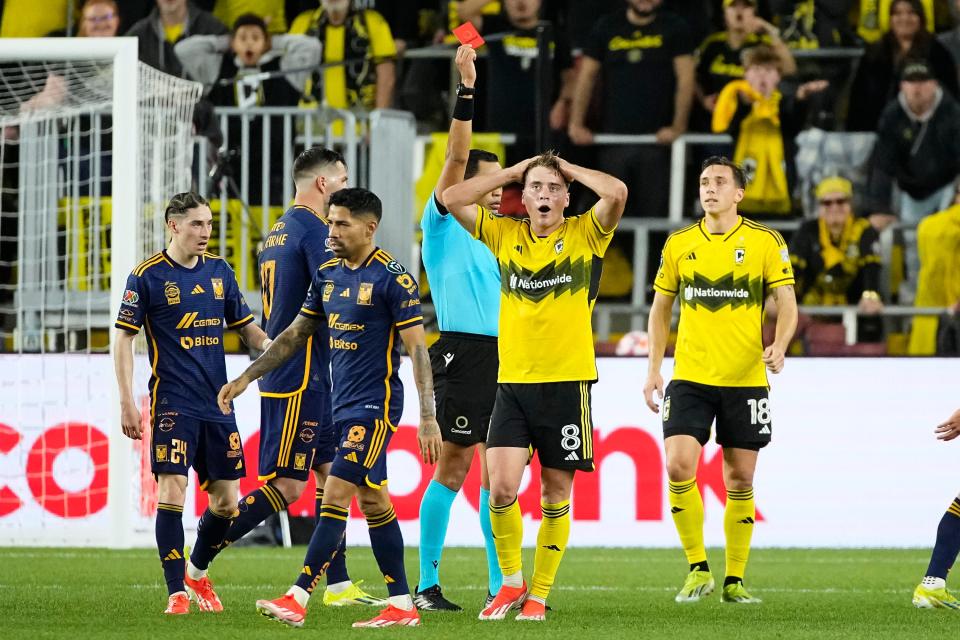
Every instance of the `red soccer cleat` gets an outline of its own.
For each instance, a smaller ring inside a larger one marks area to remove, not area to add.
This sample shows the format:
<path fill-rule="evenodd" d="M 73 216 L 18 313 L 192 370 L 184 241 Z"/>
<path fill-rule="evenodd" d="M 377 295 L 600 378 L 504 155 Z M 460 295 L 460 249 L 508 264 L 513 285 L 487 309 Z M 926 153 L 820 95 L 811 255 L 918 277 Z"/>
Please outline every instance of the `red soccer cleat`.
<path fill-rule="evenodd" d="M 184 575 L 184 583 L 188 594 L 191 599 L 195 600 L 201 612 L 223 612 L 223 606 L 218 596 L 215 592 L 210 578 L 206 576 L 198 580 L 192 580 L 188 575 Z"/>
<path fill-rule="evenodd" d="M 190 607 L 190 601 L 186 592 L 176 592 L 178 593 L 171 594 L 168 599 L 168 604 L 164 614 L 175 615 L 185 615 L 189 613 Z"/>
<path fill-rule="evenodd" d="M 392 605 L 388 605 L 387 608 L 383 609 L 378 615 L 369 620 L 356 622 L 351 625 L 355 628 L 378 628 L 392 626 L 419 626 L 421 620 L 416 608 L 409 610 L 401 609 Z"/>
<path fill-rule="evenodd" d="M 482 611 L 478 616 L 480 620 L 500 620 L 504 619 L 507 612 L 522 602 L 527 594 L 527 584 L 524 582 L 521 587 L 516 587 L 502 586 L 491 604 Z"/>
<path fill-rule="evenodd" d="M 256 600 L 256 609 L 263 615 L 288 625 L 296 627 L 302 627 L 305 619 L 306 613 L 305 608 L 300 605 L 292 595 L 288 594 L 273 600 Z"/>
<path fill-rule="evenodd" d="M 529 598 L 528 598 L 524 601 L 521 612 L 514 618 L 518 621 L 545 621 L 545 615 L 546 607 L 545 603 Z"/>

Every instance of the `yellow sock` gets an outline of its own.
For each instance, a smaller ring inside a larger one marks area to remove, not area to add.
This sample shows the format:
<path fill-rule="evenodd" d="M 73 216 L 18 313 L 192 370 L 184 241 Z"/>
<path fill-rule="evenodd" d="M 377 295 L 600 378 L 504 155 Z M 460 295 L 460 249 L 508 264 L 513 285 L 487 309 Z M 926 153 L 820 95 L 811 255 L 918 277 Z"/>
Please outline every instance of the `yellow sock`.
<path fill-rule="evenodd" d="M 691 480 L 680 482 L 669 481 L 669 502 L 672 514 L 688 563 L 692 565 L 703 562 L 707 559 L 703 535 L 704 509 L 701 495 L 698 491 L 695 477 Z"/>
<path fill-rule="evenodd" d="M 570 500 L 554 504 L 541 503 L 542 519 L 538 534 L 533 573 L 530 593 L 534 596 L 546 600 L 554 583 L 557 572 L 568 542 L 570 531 Z"/>
<path fill-rule="evenodd" d="M 752 488 L 744 490 L 728 490 L 726 506 L 724 514 L 724 527 L 726 542 L 726 561 L 725 576 L 743 578 L 749 554 L 751 540 L 754 527 L 755 513 L 754 493 Z"/>
<path fill-rule="evenodd" d="M 500 506 L 490 504 L 491 525 L 494 536 L 498 559 L 501 571 L 506 576 L 522 570 L 521 548 L 522 544 L 523 524 L 520 508 L 516 499 L 511 504 Z"/>

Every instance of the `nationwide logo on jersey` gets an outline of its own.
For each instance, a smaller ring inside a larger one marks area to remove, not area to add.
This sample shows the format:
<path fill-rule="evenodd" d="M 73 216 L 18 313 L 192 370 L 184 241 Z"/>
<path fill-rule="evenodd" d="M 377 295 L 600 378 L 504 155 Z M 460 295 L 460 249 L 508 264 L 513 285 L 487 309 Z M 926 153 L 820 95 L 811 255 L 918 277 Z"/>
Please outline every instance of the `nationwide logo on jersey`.
<path fill-rule="evenodd" d="M 357 300 L 357 305 L 372 305 L 373 283 L 364 283 L 362 282 L 359 287 L 358 291 Z"/>
<path fill-rule="evenodd" d="M 511 295 L 537 302 L 543 299 L 552 293 L 555 298 L 567 291 L 572 294 L 589 286 L 592 265 L 581 256 L 572 261 L 568 257 L 559 263 L 550 264 L 535 273 L 518 265 L 511 261 L 507 264 L 501 263 L 501 289 L 505 295 Z"/>
<path fill-rule="evenodd" d="M 224 299 L 224 291 L 223 280 L 219 278 L 212 278 L 211 283 L 214 293 L 215 299 Z"/>
<path fill-rule="evenodd" d="M 331 296 L 335 286 L 333 282 L 329 281 L 324 285 L 322 296 L 323 302 L 329 302 Z"/>
<path fill-rule="evenodd" d="M 125 290 L 122 299 L 122 303 L 127 305 L 136 307 L 139 300 L 139 296 L 138 293 L 132 290 Z"/>
<path fill-rule="evenodd" d="M 176 283 L 168 281 L 165 281 L 164 286 L 164 294 L 167 300 L 168 305 L 179 304 L 180 302 L 180 290 Z"/>
<path fill-rule="evenodd" d="M 732 309 L 742 306 L 760 306 L 763 299 L 763 281 L 759 276 L 751 280 L 747 275 L 735 278 L 731 272 L 715 280 L 711 279 L 695 272 L 692 279 L 684 278 L 681 284 L 683 294 L 681 298 L 682 304 L 695 308 L 701 306 L 711 311 L 715 311 L 728 306 Z"/>

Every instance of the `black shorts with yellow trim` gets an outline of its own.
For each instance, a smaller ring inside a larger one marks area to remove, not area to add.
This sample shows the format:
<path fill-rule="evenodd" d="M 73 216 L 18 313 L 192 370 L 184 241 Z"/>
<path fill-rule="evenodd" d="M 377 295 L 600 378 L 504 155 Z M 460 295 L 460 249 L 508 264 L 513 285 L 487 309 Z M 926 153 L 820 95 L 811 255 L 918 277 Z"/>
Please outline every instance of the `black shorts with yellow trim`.
<path fill-rule="evenodd" d="M 505 447 L 532 448 L 536 450 L 542 467 L 588 471 L 594 471 L 591 404 L 592 380 L 543 383 L 502 383 L 498 386 L 486 447 Z"/>
<path fill-rule="evenodd" d="M 377 489 L 385 487 L 388 481 L 387 466 L 387 449 L 401 415 L 393 415 L 385 421 L 382 413 L 374 414 L 367 413 L 335 421 L 335 428 L 339 434 L 338 449 L 329 474 L 359 486 L 366 486 Z"/>
<path fill-rule="evenodd" d="M 261 420 L 258 474 L 261 482 L 276 477 L 307 481 L 310 469 L 332 461 L 335 454 L 338 434 L 334 431 L 330 394 L 324 391 L 304 390 L 285 397 L 261 397 Z"/>
<path fill-rule="evenodd" d="M 772 426 L 768 387 L 739 387 L 710 385 L 684 380 L 671 380 L 665 391 L 662 412 L 664 438 L 676 435 L 688 435 L 696 438 L 701 445 L 705 445 L 710 439 L 712 425 L 716 420 L 716 444 L 726 448 L 736 448 L 757 451 L 771 442 Z"/>
<path fill-rule="evenodd" d="M 211 421 L 184 414 L 179 408 L 165 407 L 154 416 L 151 437 L 151 469 L 154 475 L 170 474 L 187 476 L 191 467 L 197 471 L 201 489 L 205 490 L 211 481 L 222 480 L 236 480 L 244 477 L 246 472 L 241 438 L 233 415 L 225 416 L 223 421 Z"/>

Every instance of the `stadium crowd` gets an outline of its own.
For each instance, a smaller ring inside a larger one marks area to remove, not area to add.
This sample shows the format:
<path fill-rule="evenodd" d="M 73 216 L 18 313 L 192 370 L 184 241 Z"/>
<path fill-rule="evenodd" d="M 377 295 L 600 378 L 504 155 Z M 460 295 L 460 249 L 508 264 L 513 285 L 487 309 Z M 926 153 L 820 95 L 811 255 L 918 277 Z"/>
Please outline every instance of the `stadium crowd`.
<path fill-rule="evenodd" d="M 8 0 L 2 3 L 1 37 L 74 36 L 85 37 L 138 36 L 141 61 L 169 73 L 203 82 L 207 107 L 328 106 L 362 113 L 387 106 L 414 112 L 421 132 L 443 131 L 451 102 L 450 61 L 440 47 L 454 43 L 453 28 L 470 21 L 487 41 L 478 60 L 478 83 L 486 89 L 476 107 L 475 130 L 515 136 L 504 152 L 508 164 L 550 147 L 572 161 L 599 168 L 623 179 L 630 189 L 626 218 L 663 218 L 668 213 L 671 143 L 686 133 L 727 133 L 733 142 L 691 146 L 688 173 L 710 154 L 725 153 L 744 166 L 750 180 L 742 210 L 763 221 L 807 219 L 797 233 L 784 229 L 799 277 L 799 301 L 817 305 L 857 305 L 861 315 L 879 314 L 887 303 L 960 309 L 960 298 L 949 274 L 957 272 L 957 178 L 960 173 L 960 0 L 501 0 L 102 0 L 38 2 Z M 618 234 L 610 249 L 600 296 L 615 299 L 631 290 L 631 234 Z M 954 323 L 947 317 L 915 321 L 908 352 L 929 355 L 938 351 L 938 337 Z M 867 146 L 859 166 L 830 158 L 822 139 L 808 134 L 825 131 L 849 146 Z M 250 131 L 249 176 L 260 176 L 264 152 L 257 123 Z M 597 134 L 652 135 L 653 144 L 594 144 Z M 884 342 L 884 323 L 860 321 L 860 340 Z M 501 211 L 522 214 L 518 193 L 506 188 Z M 697 212 L 692 180 L 686 180 L 685 215 Z M 269 203 L 280 206 L 279 172 L 272 172 Z M 261 202 L 261 186 L 259 178 L 249 180 L 249 201 Z M 234 175 L 240 174 L 239 152 L 231 160 Z M 263 72 L 278 72 L 254 82 L 248 76 Z M 409 55 L 410 50 L 425 48 L 436 55 Z M 574 189 L 573 202 L 582 206 L 583 191 Z M 227 132 L 231 147 L 239 144 L 239 134 Z M 551 54 L 537 64 L 541 46 Z M 283 128 L 275 125 L 271 134 L 276 142 Z"/>

